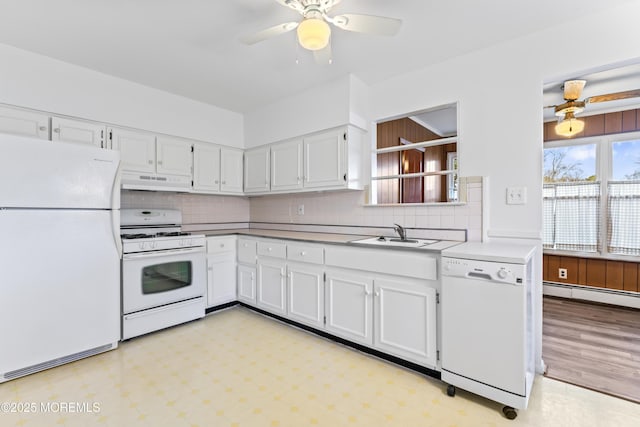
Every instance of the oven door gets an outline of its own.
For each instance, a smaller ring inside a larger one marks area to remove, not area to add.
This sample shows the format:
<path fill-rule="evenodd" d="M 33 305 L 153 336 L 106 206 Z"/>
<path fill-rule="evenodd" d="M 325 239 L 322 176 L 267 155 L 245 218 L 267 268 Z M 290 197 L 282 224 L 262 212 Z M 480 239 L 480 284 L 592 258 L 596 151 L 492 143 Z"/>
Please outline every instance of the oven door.
<path fill-rule="evenodd" d="M 192 298 L 204 296 L 206 288 L 206 255 L 203 247 L 130 254 L 124 254 L 123 259 L 122 279 L 123 295 L 123 315 Z"/>

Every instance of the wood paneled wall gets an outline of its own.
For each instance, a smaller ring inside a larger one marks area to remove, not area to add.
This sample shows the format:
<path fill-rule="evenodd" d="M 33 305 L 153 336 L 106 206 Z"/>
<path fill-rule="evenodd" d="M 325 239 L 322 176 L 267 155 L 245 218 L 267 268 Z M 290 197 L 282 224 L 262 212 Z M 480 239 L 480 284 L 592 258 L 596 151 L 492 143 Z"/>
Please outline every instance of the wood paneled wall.
<path fill-rule="evenodd" d="M 570 138 L 575 138 L 613 134 L 636 131 L 640 130 L 640 109 L 634 109 L 626 111 L 607 113 L 589 116 L 577 117 L 585 122 L 585 129 L 580 133 Z M 544 141 L 560 140 L 569 139 L 566 137 L 557 135 L 554 128 L 558 121 L 553 121 L 544 123 Z"/>
<path fill-rule="evenodd" d="M 434 140 L 441 137 L 408 118 L 404 118 L 377 124 L 377 148 L 382 148 L 400 145 L 400 138 L 413 142 L 418 142 Z M 418 178 L 412 179 L 406 179 L 403 185 L 403 203 L 440 202 L 447 201 L 446 186 L 446 177 L 427 177 L 423 180 Z M 405 153 L 412 153 L 407 156 L 411 172 L 436 171 L 446 169 L 447 152 L 456 150 L 456 143 L 439 146 L 425 148 L 424 156 L 416 159 L 416 151 L 411 150 Z M 377 203 L 400 203 L 400 179 L 378 181 Z M 402 155 L 398 152 L 377 155 L 377 175 L 394 175 L 400 173 Z"/>
<path fill-rule="evenodd" d="M 638 276 L 639 272 L 638 262 L 630 262 L 601 259 L 551 255 L 544 254 L 543 259 L 543 280 L 553 282 L 579 285 L 636 292 L 640 291 Z M 561 268 L 567 269 L 567 279 L 560 279 L 557 271 Z"/>

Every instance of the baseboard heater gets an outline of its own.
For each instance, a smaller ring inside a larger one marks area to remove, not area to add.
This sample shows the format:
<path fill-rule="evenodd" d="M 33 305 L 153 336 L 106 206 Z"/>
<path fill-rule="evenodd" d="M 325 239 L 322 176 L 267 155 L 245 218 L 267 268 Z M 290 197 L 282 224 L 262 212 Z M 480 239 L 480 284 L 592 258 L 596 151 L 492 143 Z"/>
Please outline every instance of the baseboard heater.
<path fill-rule="evenodd" d="M 3 374 L 3 379 L 7 381 L 59 366 L 108 351 L 116 347 L 114 344 L 108 344 L 102 346 L 54 359 L 34 365 L 8 372 Z"/>
<path fill-rule="evenodd" d="M 640 293 L 601 288 L 597 288 L 571 284 L 543 281 L 543 295 L 583 300 L 601 303 L 634 308 L 640 308 Z"/>

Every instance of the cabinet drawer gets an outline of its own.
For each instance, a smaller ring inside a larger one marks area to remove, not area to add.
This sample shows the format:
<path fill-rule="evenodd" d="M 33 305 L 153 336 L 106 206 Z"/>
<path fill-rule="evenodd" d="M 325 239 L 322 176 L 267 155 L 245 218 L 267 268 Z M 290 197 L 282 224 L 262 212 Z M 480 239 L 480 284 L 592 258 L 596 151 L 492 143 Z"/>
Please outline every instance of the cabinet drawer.
<path fill-rule="evenodd" d="M 324 264 L 324 248 L 316 246 L 299 245 L 293 244 L 289 244 L 287 249 L 287 259 L 295 261 L 305 262 L 317 264 Z"/>
<path fill-rule="evenodd" d="M 207 238 L 207 253 L 219 253 L 231 251 L 235 251 L 235 244 L 236 238 L 232 236 L 226 236 L 222 237 L 211 237 Z"/>
<path fill-rule="evenodd" d="M 253 240 L 240 238 L 238 241 L 238 253 L 237 251 L 238 262 L 250 264 L 256 264 L 256 246 L 257 242 Z"/>
<path fill-rule="evenodd" d="M 257 251 L 258 255 L 262 256 L 266 256 L 285 259 L 286 257 L 286 244 L 281 242 L 271 241 L 260 241 L 257 245 Z"/>

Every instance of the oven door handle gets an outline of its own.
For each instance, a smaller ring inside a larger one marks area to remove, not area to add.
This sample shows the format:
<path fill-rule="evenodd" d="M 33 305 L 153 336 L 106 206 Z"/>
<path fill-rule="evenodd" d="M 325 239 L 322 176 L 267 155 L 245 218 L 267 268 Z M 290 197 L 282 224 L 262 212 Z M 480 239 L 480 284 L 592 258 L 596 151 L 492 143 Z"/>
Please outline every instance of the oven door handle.
<path fill-rule="evenodd" d="M 124 254 L 123 259 L 136 259 L 158 257 L 172 255 L 179 255 L 195 253 L 205 253 L 204 247 L 198 247 L 196 248 L 188 248 L 180 249 L 164 250 L 144 252 L 138 253 L 128 254 Z"/>

